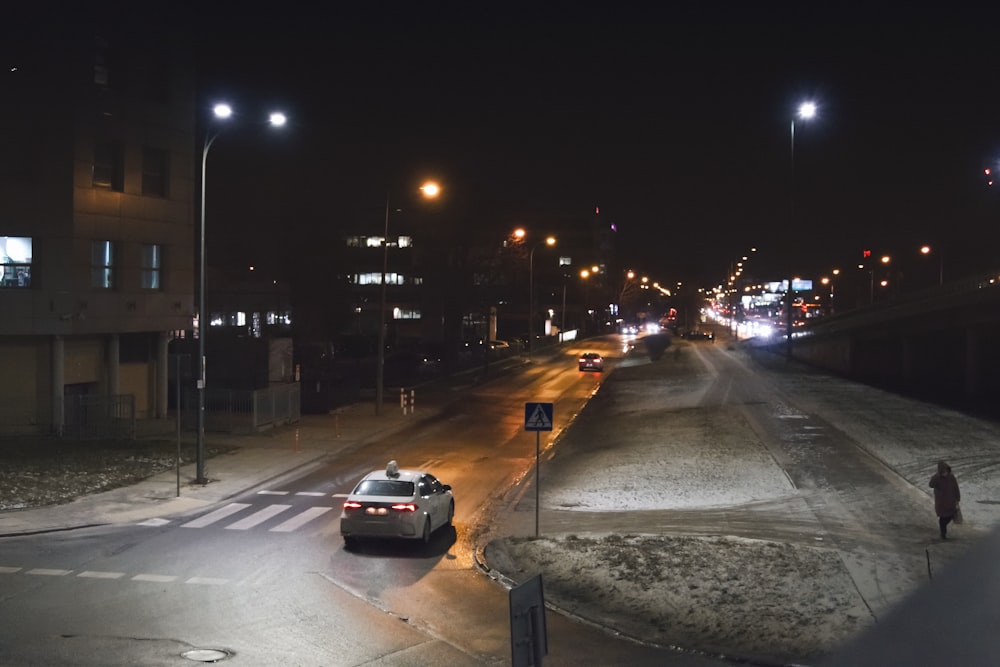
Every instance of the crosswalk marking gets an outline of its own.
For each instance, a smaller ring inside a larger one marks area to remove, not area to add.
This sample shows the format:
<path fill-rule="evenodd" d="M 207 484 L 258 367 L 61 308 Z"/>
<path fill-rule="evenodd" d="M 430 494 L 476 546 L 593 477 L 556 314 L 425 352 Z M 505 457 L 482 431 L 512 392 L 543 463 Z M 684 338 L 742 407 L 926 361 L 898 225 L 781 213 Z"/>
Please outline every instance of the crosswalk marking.
<path fill-rule="evenodd" d="M 10 567 L 0 566 L 0 574 L 9 574 L 19 572 L 23 568 L 17 567 Z"/>
<path fill-rule="evenodd" d="M 71 570 L 70 570 L 39 568 L 34 568 L 26 573 L 30 574 L 48 576 L 64 576 L 71 573 Z"/>
<path fill-rule="evenodd" d="M 274 495 L 281 496 L 288 495 L 288 491 L 280 491 L 262 490 L 257 492 L 259 496 L 260 495 Z"/>
<path fill-rule="evenodd" d="M 232 503 L 206 515 L 182 525 L 182 527 L 199 528 L 210 525 L 227 517 L 251 506 L 252 505 L 241 503 Z"/>
<path fill-rule="evenodd" d="M 271 532 L 290 532 L 298 528 L 308 522 L 332 510 L 332 507 L 313 507 L 304 511 L 292 518 L 285 521 L 277 526 L 270 529 Z"/>
<path fill-rule="evenodd" d="M 76 576 L 83 578 L 110 579 L 117 579 L 125 576 L 125 573 L 119 572 L 91 571 L 82 571 Z"/>
<path fill-rule="evenodd" d="M 296 492 L 296 496 L 324 497 L 327 495 L 323 492 Z"/>
<path fill-rule="evenodd" d="M 226 530 L 246 530 L 254 527 L 290 508 L 291 505 L 274 504 L 266 507 L 258 511 L 246 518 L 226 526 Z"/>

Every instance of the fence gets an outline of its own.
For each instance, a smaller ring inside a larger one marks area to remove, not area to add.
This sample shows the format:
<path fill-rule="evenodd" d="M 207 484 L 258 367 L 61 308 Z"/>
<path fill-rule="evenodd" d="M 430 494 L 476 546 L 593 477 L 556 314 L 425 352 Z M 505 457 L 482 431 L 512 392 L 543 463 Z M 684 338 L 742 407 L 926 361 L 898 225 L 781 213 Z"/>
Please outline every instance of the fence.
<path fill-rule="evenodd" d="M 64 415 L 63 436 L 85 440 L 96 439 L 134 439 L 136 434 L 135 399 L 134 395 L 125 395 L 103 396 L 82 394 L 64 397 Z"/>
<path fill-rule="evenodd" d="M 298 383 L 274 385 L 264 389 L 250 390 L 205 389 L 205 430 L 214 432 L 251 433 L 280 425 L 299 421 L 301 417 L 301 389 Z M 197 420 L 197 390 L 185 391 L 182 422 L 185 430 L 197 430 Z"/>

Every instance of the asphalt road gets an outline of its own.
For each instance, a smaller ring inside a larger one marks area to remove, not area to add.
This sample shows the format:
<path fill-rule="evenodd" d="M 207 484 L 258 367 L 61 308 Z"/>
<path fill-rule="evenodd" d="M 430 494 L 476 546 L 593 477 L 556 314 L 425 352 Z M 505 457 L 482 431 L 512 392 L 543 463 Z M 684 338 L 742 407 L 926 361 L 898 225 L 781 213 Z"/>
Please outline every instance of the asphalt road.
<path fill-rule="evenodd" d="M 632 367 L 650 366 L 644 358 L 628 358 L 618 338 L 591 344 L 608 356 L 610 372 L 601 375 L 576 371 L 576 347 L 551 360 L 537 359 L 529 369 L 464 392 L 446 413 L 416 422 L 408 431 L 343 452 L 300 474 L 248 492 L 199 515 L 131 525 L 5 539 L 4 558 L 9 562 L 30 563 L 35 576 L 0 578 L 0 663 L 32 665 L 191 665 L 183 652 L 194 649 L 220 650 L 233 665 L 504 665 L 511 661 L 507 591 L 477 568 L 476 547 L 495 535 L 529 535 L 533 532 L 535 436 L 523 430 L 524 402 L 554 402 L 556 429 L 543 437 L 543 485 L 580 484 L 572 462 L 590 449 L 633 434 L 636 415 L 610 410 L 596 390 L 609 375 L 620 372 L 617 391 L 642 393 L 644 384 Z M 925 492 L 903 474 L 870 455 L 832 407 L 815 394 L 803 393 L 794 369 L 775 364 L 765 372 L 720 342 L 692 344 L 670 362 L 669 371 L 686 379 L 685 389 L 662 403 L 697 414 L 701 424 L 723 422 L 735 415 L 748 424 L 796 490 L 790 496 L 735 507 L 580 513 L 545 505 L 538 510 L 547 535 L 571 532 L 721 534 L 807 543 L 820 539 L 847 552 L 858 550 L 900 559 L 916 573 L 929 535 Z M 358 551 L 345 551 L 338 529 L 339 500 L 366 471 L 383 467 L 390 458 L 407 467 L 426 467 L 455 488 L 456 528 L 438 532 L 430 545 L 370 544 Z M 727 661 L 638 643 L 549 611 L 549 665 L 720 665 Z M 902 592 L 866 563 L 855 563 L 856 582 L 878 612 L 890 606 Z M 738 446 L 744 434 L 723 432 L 719 447 Z M 583 471 L 599 484 L 600 470 Z"/>
<path fill-rule="evenodd" d="M 44 665 L 190 665 L 185 651 L 219 652 L 230 665 L 501 665 L 510 663 L 509 607 L 506 589 L 482 574 L 474 559 L 476 542 L 517 482 L 525 479 L 535 463 L 535 435 L 524 433 L 524 402 L 543 401 L 555 403 L 555 435 L 568 426 L 592 397 L 604 375 L 579 373 L 574 351 L 552 361 L 537 360 L 526 372 L 505 377 L 465 394 L 447 414 L 418 422 L 402 436 L 392 436 L 337 455 L 297 477 L 279 480 L 267 488 L 253 489 L 199 515 L 153 519 L 145 523 L 5 539 L 4 562 L 31 564 L 26 576 L 2 578 L 0 663 Z M 429 545 L 370 543 L 355 551 L 345 551 L 338 529 L 339 503 L 360 476 L 391 459 L 406 467 L 427 468 L 453 487 L 457 501 L 455 528 L 438 531 Z M 611 664 L 657 665 L 692 664 L 691 657 L 626 641 L 550 612 L 548 665 Z M 610 358 L 623 353 L 616 342 L 601 345 Z M 719 664 L 715 660 L 696 658 L 695 664 Z"/>

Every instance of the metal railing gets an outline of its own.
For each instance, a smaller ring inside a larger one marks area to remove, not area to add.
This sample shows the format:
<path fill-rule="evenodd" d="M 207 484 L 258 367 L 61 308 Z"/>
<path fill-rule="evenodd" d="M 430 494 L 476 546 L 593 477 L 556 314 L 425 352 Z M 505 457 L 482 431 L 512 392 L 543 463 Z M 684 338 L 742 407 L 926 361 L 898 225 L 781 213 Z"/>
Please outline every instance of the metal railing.
<path fill-rule="evenodd" d="M 84 440 L 103 439 L 112 439 L 131 440 L 136 436 L 135 395 L 128 394 L 108 396 L 88 395 L 72 395 L 64 398 L 64 413 L 63 436 Z"/>
<path fill-rule="evenodd" d="M 273 385 L 263 389 L 249 390 L 207 389 L 205 393 L 205 431 L 237 433 L 251 433 L 280 425 L 299 421 L 301 417 L 301 386 L 297 383 Z M 197 430 L 197 403 L 195 390 L 189 390 L 185 392 L 182 414 L 182 423 L 185 430 Z"/>

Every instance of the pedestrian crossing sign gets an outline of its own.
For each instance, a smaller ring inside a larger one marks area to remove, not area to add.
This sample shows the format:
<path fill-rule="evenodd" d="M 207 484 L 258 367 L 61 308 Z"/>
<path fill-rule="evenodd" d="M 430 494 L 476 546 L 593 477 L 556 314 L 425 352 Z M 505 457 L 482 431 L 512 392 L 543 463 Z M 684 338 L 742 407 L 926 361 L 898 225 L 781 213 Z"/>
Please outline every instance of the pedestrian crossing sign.
<path fill-rule="evenodd" d="M 525 404 L 525 431 L 549 431 L 553 430 L 553 403 L 530 402 Z"/>

